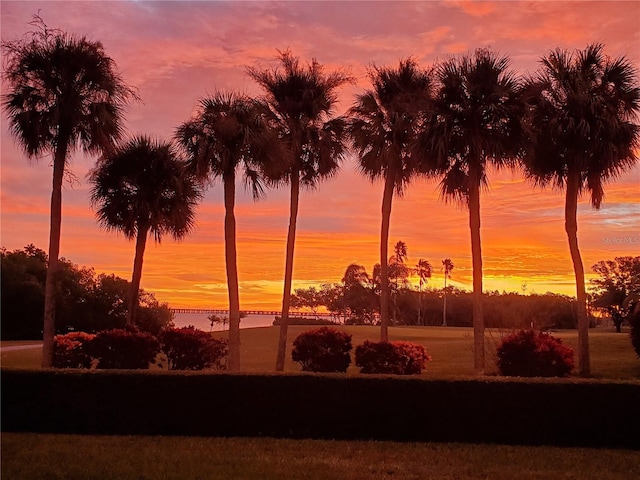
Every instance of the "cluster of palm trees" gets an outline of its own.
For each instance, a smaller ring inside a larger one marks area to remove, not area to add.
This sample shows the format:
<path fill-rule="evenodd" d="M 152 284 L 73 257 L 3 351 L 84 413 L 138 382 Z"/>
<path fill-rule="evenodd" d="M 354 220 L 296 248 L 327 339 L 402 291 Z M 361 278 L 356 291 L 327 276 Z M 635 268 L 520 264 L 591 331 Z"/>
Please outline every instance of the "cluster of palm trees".
<path fill-rule="evenodd" d="M 91 175 L 93 203 L 100 223 L 137 239 L 129 322 L 133 323 L 146 239 L 151 233 L 158 242 L 165 233 L 181 239 L 194 226 L 194 208 L 202 196 L 203 183 L 219 176 L 223 180 L 225 211 L 225 252 L 229 300 L 229 369 L 240 368 L 240 315 L 234 209 L 236 176 L 240 175 L 258 198 L 267 186 L 288 185 L 290 189 L 290 220 L 288 228 L 281 325 L 276 371 L 284 368 L 300 187 L 316 188 L 321 180 L 335 175 L 348 152 L 354 153 L 364 176 L 383 180 L 380 253 L 381 303 L 381 339 L 388 339 L 389 311 L 388 239 L 393 196 L 401 195 L 416 176 L 438 178 L 443 198 L 468 207 L 473 268 L 475 372 L 484 373 L 484 326 L 482 306 L 482 263 L 480 229 L 480 201 L 482 188 L 488 184 L 487 167 L 523 168 L 526 175 L 541 185 L 553 184 L 566 190 L 565 224 L 576 275 L 579 310 L 579 373 L 589 375 L 588 341 L 583 268 L 577 243 L 576 207 L 580 193 L 589 192 L 596 209 L 604 197 L 603 183 L 636 163 L 639 131 L 635 116 L 640 109 L 640 92 L 634 67 L 624 58 L 609 59 L 599 43 L 577 52 L 553 51 L 542 59 L 540 71 L 523 79 L 510 69 L 508 58 L 485 49 L 451 58 L 425 70 L 412 59 L 401 60 L 397 66 L 371 66 L 368 71 L 372 87 L 359 95 L 345 116 L 335 116 L 339 88 L 355 80 L 343 70 L 327 73 L 316 60 L 304 64 L 289 51 L 279 52 L 278 65 L 272 68 L 249 67 L 246 73 L 263 89 L 263 96 L 255 99 L 233 92 L 217 92 L 202 99 L 194 116 L 176 128 L 175 142 L 160 142 L 141 135 L 121 144 L 123 108 L 137 96 L 123 81 L 100 43 L 50 30 L 43 25 L 30 39 L 2 44 L 6 52 L 5 78 L 10 88 L 2 98 L 12 132 L 30 158 L 51 153 L 54 167 L 48 273 L 46 287 L 43 366 L 51 366 L 55 304 L 53 285 L 59 253 L 62 180 L 69 152 L 78 147 L 102 155 Z"/>

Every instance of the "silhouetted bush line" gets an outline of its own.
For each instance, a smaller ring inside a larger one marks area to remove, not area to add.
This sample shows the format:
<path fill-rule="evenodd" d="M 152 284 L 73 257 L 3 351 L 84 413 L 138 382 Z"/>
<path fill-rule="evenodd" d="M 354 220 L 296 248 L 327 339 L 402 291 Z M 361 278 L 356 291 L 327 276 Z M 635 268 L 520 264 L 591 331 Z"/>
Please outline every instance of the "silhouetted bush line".
<path fill-rule="evenodd" d="M 89 334 L 82 332 L 77 332 L 54 336 L 54 354 L 53 367 L 60 368 L 135 369 L 148 369 L 154 363 L 162 368 L 166 367 L 170 370 L 201 370 L 206 368 L 225 369 L 228 352 L 228 341 L 224 339 L 215 339 L 208 333 L 191 326 L 179 328 L 164 328 L 158 337 L 136 329 L 114 329 L 101 331 L 96 334 Z M 158 354 L 164 354 L 164 363 L 162 358 L 158 359 Z"/>
<path fill-rule="evenodd" d="M 288 317 L 288 325 L 305 325 L 322 326 L 339 325 L 339 322 L 333 320 L 329 318 L 322 318 L 298 317 Z M 276 316 L 272 324 L 274 326 L 279 326 L 281 323 L 281 316 Z"/>
<path fill-rule="evenodd" d="M 610 405 L 637 405 L 640 401 L 640 383 L 603 381 L 498 379 L 440 380 L 376 376 L 352 377 L 330 374 L 274 375 L 131 372 L 127 371 L 42 371 L 2 370 L 2 430 L 57 433 L 219 436 L 266 436 L 296 438 L 363 439 L 406 441 L 432 441 L 626 448 L 640 448 L 640 418 L 632 408 L 610 409 Z"/>

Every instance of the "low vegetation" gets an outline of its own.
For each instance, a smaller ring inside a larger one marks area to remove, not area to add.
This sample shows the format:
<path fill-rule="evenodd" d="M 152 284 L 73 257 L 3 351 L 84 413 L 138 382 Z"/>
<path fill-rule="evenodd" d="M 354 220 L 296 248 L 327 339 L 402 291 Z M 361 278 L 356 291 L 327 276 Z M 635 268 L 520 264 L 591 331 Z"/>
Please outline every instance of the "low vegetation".
<path fill-rule="evenodd" d="M 175 370 L 225 369 L 228 352 L 227 340 L 213 338 L 209 333 L 198 330 L 193 327 L 167 328 L 161 331 L 158 337 L 135 329 L 114 329 L 101 331 L 96 334 L 89 334 L 82 332 L 75 332 L 64 335 L 57 335 L 54 339 L 54 367 L 59 368 L 136 369 L 148 369 L 153 366 Z"/>
<path fill-rule="evenodd" d="M 431 359 L 420 377 L 429 378 L 456 378 L 474 375 L 472 364 L 472 332 L 470 328 L 450 327 L 390 327 L 390 341 L 408 341 L 421 344 L 426 347 Z M 614 329 L 596 328 L 591 330 L 589 336 L 592 366 L 592 377 L 600 379 L 640 380 L 640 362 L 631 345 L 628 329 L 624 328 L 622 333 L 615 333 Z M 242 329 L 241 371 L 255 373 L 273 372 L 273 353 L 278 340 L 278 329 L 273 327 Z M 1 360 L 3 368 L 40 369 L 41 349 L 32 349 L 9 351 L 2 349 Z M 487 354 L 487 374 L 498 375 L 496 351 L 502 340 L 511 330 L 487 329 L 485 339 Z M 367 341 L 378 341 L 380 337 L 379 327 L 370 326 L 338 326 L 333 328 L 352 335 L 352 345 L 359 345 Z M 576 350 L 577 342 L 576 330 L 561 330 L 553 333 L 555 337 L 562 339 L 564 344 Z M 302 369 L 289 355 L 285 363 L 285 372 L 298 372 Z M 309 330 L 309 326 L 290 326 L 291 338 L 295 338 L 302 333 Z M 17 345 L 34 344 L 38 342 L 12 342 L 2 341 L 2 347 Z M 352 363 L 346 371 L 349 376 L 358 375 L 359 369 Z M 228 332 L 213 332 L 213 338 L 225 339 Z"/>
<path fill-rule="evenodd" d="M 528 329 L 515 332 L 504 338 L 497 350 L 497 362 L 500 375 L 511 376 L 534 377 L 568 377 L 574 367 L 574 350 L 564 345 L 560 339 L 549 334 Z"/>
<path fill-rule="evenodd" d="M 404 341 L 386 342 L 374 342 L 366 341 L 355 349 L 355 360 L 356 366 L 360 367 L 360 373 L 367 374 L 381 374 L 410 375 L 419 374 L 426 368 L 426 364 L 430 359 L 424 346 L 416 343 Z"/>
<path fill-rule="evenodd" d="M 352 349 L 352 336 L 344 332 L 339 331 L 334 328 L 322 327 L 322 328 L 301 333 L 293 342 L 292 357 L 294 362 L 300 363 L 303 371 L 322 372 L 346 372 L 351 362 L 350 352 Z"/>

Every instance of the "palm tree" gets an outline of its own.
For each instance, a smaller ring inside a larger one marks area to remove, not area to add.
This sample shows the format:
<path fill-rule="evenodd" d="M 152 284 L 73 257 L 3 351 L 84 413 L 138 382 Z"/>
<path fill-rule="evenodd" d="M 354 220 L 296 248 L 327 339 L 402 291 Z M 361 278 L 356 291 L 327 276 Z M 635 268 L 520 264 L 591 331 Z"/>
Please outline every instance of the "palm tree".
<path fill-rule="evenodd" d="M 254 198 L 259 198 L 263 192 L 260 169 L 264 167 L 269 154 L 277 151 L 278 144 L 263 117 L 266 111 L 263 105 L 242 95 L 231 92 L 219 92 L 200 101 L 199 108 L 194 118 L 182 124 L 177 130 L 176 137 L 188 153 L 188 169 L 203 180 L 221 177 L 223 182 L 225 211 L 224 229 L 225 233 L 225 256 L 229 303 L 229 351 L 228 370 L 237 371 L 240 367 L 240 312 L 236 246 L 235 195 L 236 172 L 240 167 L 245 184 L 250 185 Z"/>
<path fill-rule="evenodd" d="M 359 167 L 362 173 L 374 181 L 380 178 L 384 179 L 380 248 L 381 307 L 380 311 L 381 329 L 381 341 L 388 341 L 389 309 L 390 287 L 389 288 L 388 243 L 391 209 L 394 192 L 401 196 L 417 170 L 417 163 L 411 151 L 411 147 L 420 124 L 420 113 L 429 107 L 432 85 L 430 74 L 420 68 L 413 59 L 400 60 L 398 68 L 373 66 L 368 72 L 373 88 L 358 96 L 348 115 L 351 117 L 349 130 L 353 146 L 359 157 Z"/>
<path fill-rule="evenodd" d="M 278 167 L 266 173 L 273 183 L 290 184 L 290 217 L 287 239 L 285 272 L 279 341 L 275 370 L 283 372 L 286 348 L 297 216 L 298 212 L 300 185 L 315 188 L 321 180 L 335 175 L 345 154 L 345 120 L 339 117 L 333 117 L 333 110 L 337 102 L 337 88 L 352 81 L 351 77 L 343 71 L 337 71 L 325 76 L 322 65 L 314 59 L 304 67 L 289 51 L 279 52 L 279 67 L 265 70 L 254 67 L 248 68 L 247 73 L 265 90 L 265 97 L 280 131 L 281 139 L 291 152 L 291 156 L 282 159 Z"/>
<path fill-rule="evenodd" d="M 3 76 L 8 86 L 1 100 L 8 117 L 11 132 L 29 158 L 37 158 L 51 154 L 53 162 L 53 182 L 50 212 L 49 258 L 45 289 L 42 367 L 51 367 L 53 360 L 53 338 L 55 334 L 55 288 L 60 246 L 62 203 L 62 184 L 69 156 L 78 146 L 88 153 L 96 154 L 106 152 L 121 135 L 122 112 L 128 101 L 135 96 L 134 91 L 123 82 L 112 59 L 106 54 L 101 43 L 47 28 L 43 21 L 36 15 L 33 23 L 39 30 L 22 40 L 2 43 L 5 65 Z"/>
<path fill-rule="evenodd" d="M 439 171 L 442 177 L 441 188 L 443 198 L 457 201 L 469 208 L 469 217 L 473 270 L 474 367 L 477 374 L 484 375 L 484 323 L 482 303 L 482 263 L 480 229 L 480 191 L 482 186 L 487 184 L 487 165 L 491 164 L 497 167 L 514 166 L 522 143 L 522 131 L 521 120 L 523 109 L 519 94 L 519 81 L 509 69 L 509 60 L 485 49 L 477 49 L 474 55 L 465 55 L 447 60 L 438 67 L 437 74 L 439 85 L 434 107 L 419 141 L 418 148 L 426 160 L 423 169 Z"/>
<path fill-rule="evenodd" d="M 584 269 L 577 241 L 577 206 L 580 195 L 588 191 L 593 208 L 599 209 L 604 196 L 604 183 L 636 164 L 640 133 L 640 127 L 634 122 L 640 109 L 640 89 L 636 71 L 625 57 L 611 59 L 605 56 L 602 44 L 593 44 L 572 53 L 558 49 L 541 59 L 542 69 L 527 82 L 534 138 L 526 159 L 528 175 L 539 185 L 552 185 L 565 189 L 565 227 L 575 274 L 578 309 L 579 362 L 578 369 L 581 376 L 590 376 L 588 333 L 589 322 L 587 314 Z"/>
<path fill-rule="evenodd" d="M 447 326 L 446 314 L 447 304 L 447 279 L 450 278 L 450 273 L 454 268 L 454 264 L 450 258 L 447 258 L 442 261 L 444 277 L 443 302 L 443 321 L 442 325 Z"/>
<path fill-rule="evenodd" d="M 425 286 L 432 273 L 432 267 L 429 261 L 421 258 L 418 262 L 416 266 L 414 272 L 418 275 L 419 279 L 419 298 L 418 321 L 418 325 L 422 324 L 421 317 L 422 295 L 422 291 L 423 283 Z"/>
<path fill-rule="evenodd" d="M 152 235 L 158 245 L 167 233 L 177 240 L 187 235 L 194 226 L 195 208 L 202 195 L 193 177 L 186 172 L 184 162 L 180 160 L 171 144 L 151 139 L 145 136 L 138 136 L 127 141 L 104 155 L 90 174 L 91 198 L 99 223 L 108 230 L 120 231 L 129 239 L 136 239 L 135 253 L 132 278 L 127 297 L 127 326 L 131 327 L 135 325 L 144 254 L 148 236 Z"/>

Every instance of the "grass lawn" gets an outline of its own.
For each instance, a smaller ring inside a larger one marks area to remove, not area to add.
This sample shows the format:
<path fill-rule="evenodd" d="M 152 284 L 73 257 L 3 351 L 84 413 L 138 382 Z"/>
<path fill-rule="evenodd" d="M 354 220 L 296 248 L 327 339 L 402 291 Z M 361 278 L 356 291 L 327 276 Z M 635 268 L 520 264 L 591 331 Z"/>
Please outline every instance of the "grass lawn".
<path fill-rule="evenodd" d="M 640 477 L 640 452 L 619 450 L 483 445 L 451 443 L 402 443 L 382 442 L 299 440 L 263 438 L 226 438 L 50 435 L 4 433 L 2 437 L 2 478 L 15 480 L 30 479 L 153 479 L 296 480 L 300 479 L 319 480 L 410 479 L 467 480 L 475 479 L 518 480 L 628 480 Z"/>

